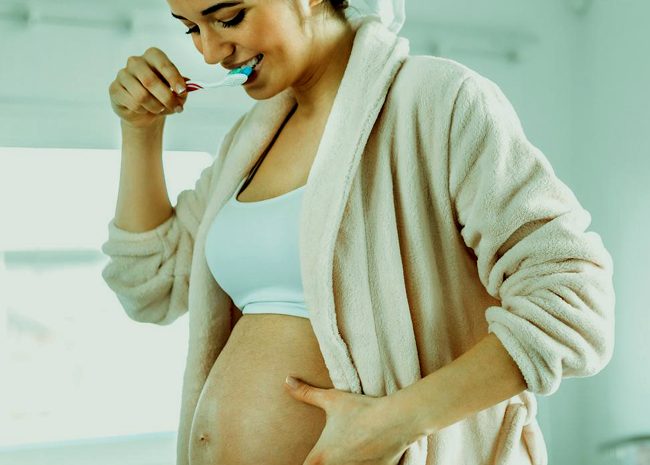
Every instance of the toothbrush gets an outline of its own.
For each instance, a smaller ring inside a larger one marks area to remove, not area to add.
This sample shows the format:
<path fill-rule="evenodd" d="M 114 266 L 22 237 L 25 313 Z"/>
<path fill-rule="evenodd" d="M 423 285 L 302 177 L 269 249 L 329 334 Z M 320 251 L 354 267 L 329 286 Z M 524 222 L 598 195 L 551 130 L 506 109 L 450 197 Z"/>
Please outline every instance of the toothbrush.
<path fill-rule="evenodd" d="M 249 66 L 245 66 L 245 67 L 233 69 L 220 81 L 211 83 L 195 80 L 190 80 L 186 82 L 187 92 L 190 92 L 202 89 L 208 89 L 226 86 L 237 86 L 245 83 L 253 70 L 253 68 Z"/>

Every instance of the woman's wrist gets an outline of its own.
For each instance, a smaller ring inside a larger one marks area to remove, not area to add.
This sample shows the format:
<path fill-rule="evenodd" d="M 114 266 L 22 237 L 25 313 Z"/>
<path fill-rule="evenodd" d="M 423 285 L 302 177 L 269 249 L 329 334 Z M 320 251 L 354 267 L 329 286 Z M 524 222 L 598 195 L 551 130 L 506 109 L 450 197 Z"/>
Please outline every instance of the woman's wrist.
<path fill-rule="evenodd" d="M 123 120 L 120 121 L 121 126 L 122 134 L 131 136 L 136 137 L 149 137 L 153 135 L 157 135 L 164 128 L 165 120 L 164 116 L 155 122 L 149 125 L 141 126 L 135 126 Z"/>

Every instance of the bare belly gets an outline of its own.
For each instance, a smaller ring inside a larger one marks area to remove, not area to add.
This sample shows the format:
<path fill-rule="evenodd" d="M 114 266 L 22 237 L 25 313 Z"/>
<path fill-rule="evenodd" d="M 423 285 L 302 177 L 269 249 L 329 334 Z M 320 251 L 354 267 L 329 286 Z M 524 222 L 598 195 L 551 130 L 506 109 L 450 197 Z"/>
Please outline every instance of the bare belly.
<path fill-rule="evenodd" d="M 321 409 L 294 399 L 283 387 L 287 374 L 294 374 L 316 387 L 333 388 L 332 384 L 309 320 L 296 316 L 277 314 L 244 314 L 237 322 L 224 348 L 211 369 L 198 402 L 190 437 L 189 452 L 191 465 L 301 465 L 317 441 L 325 425 L 325 412 Z"/>

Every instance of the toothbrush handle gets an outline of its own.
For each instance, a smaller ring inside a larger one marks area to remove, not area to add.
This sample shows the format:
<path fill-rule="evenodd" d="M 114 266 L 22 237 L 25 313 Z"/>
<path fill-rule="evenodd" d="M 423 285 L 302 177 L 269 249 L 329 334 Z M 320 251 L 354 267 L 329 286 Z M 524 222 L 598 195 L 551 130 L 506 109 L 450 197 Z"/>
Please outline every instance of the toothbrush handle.
<path fill-rule="evenodd" d="M 222 79 L 222 80 L 215 83 L 208 83 L 200 81 L 193 82 L 191 81 L 187 82 L 186 84 L 188 92 L 189 92 L 201 89 L 208 89 L 212 88 L 221 87 L 224 83 L 226 79 Z"/>
<path fill-rule="evenodd" d="M 187 83 L 186 88 L 188 93 L 194 91 L 203 89 L 203 87 L 197 85 L 192 83 Z"/>
<path fill-rule="evenodd" d="M 186 82 L 188 92 L 190 92 L 201 89 L 210 89 L 217 88 L 225 86 L 235 86 L 240 84 L 246 81 L 248 75 L 250 75 L 250 71 L 247 73 L 239 73 L 237 69 L 237 72 L 231 71 L 227 76 L 216 82 L 190 81 Z M 242 76 L 246 76 L 242 81 L 240 80 Z M 236 77 L 234 82 L 232 76 L 235 75 Z"/>

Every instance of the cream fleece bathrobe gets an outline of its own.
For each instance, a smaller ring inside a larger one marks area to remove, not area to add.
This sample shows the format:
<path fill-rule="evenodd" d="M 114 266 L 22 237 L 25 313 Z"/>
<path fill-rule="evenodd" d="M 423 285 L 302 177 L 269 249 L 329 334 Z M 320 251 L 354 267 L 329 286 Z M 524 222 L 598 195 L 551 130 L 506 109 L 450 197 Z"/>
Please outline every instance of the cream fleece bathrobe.
<path fill-rule="evenodd" d="M 547 464 L 546 447 L 536 419 L 536 394 L 549 395 L 557 390 L 562 378 L 594 375 L 608 363 L 613 353 L 614 317 L 613 263 L 598 234 L 585 231 L 592 219 L 567 186 L 558 179 L 543 153 L 528 141 L 513 107 L 496 84 L 456 61 L 432 56 L 409 56 L 409 43 L 369 16 L 357 22 L 353 48 L 304 190 L 299 235 L 301 274 L 312 326 L 335 389 L 381 397 L 404 388 L 451 362 L 492 331 L 497 336 L 522 371 L 528 390 L 413 443 L 399 462 L 403 465 Z M 213 164 L 203 171 L 194 187 L 179 193 L 172 217 L 151 231 L 136 233 L 118 229 L 111 219 L 102 251 L 111 258 L 101 274 L 131 319 L 165 326 L 189 311 L 189 341 L 178 436 L 178 465 L 187 465 L 190 426 L 199 395 L 210 370 L 227 341 L 234 323 L 232 301 L 211 275 L 205 257 L 206 232 L 218 212 L 264 150 L 296 100 L 289 88 L 272 98 L 259 101 L 236 121 L 224 138 Z"/>

